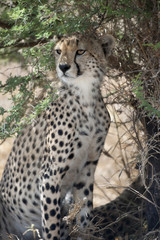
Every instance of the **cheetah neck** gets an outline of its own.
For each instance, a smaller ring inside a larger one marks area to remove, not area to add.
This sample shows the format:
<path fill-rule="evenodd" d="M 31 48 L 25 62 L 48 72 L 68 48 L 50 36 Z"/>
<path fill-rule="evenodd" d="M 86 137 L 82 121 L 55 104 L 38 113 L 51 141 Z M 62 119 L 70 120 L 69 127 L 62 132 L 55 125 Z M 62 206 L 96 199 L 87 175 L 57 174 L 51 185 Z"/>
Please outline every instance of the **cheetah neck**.
<path fill-rule="evenodd" d="M 69 82 L 68 84 L 64 85 L 64 88 L 72 94 L 70 95 L 72 95 L 79 99 L 80 104 L 83 106 L 89 106 L 91 107 L 96 105 L 96 102 L 99 96 L 101 95 L 100 90 L 100 80 L 92 77 L 85 79 L 87 78 L 81 77 L 79 77 Z"/>

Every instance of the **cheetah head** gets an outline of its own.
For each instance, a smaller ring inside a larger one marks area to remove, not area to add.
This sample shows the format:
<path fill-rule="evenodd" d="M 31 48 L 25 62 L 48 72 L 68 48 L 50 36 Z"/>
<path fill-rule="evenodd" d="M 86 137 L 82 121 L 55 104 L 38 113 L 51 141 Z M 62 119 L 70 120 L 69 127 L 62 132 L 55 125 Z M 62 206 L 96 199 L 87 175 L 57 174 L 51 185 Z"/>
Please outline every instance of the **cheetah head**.
<path fill-rule="evenodd" d="M 64 37 L 58 41 L 55 47 L 55 51 L 56 67 L 57 73 L 62 82 L 67 83 L 72 82 L 82 76 L 87 77 L 93 78 L 102 79 L 106 63 L 106 58 L 109 56 L 114 45 L 114 38 L 110 35 L 106 35 L 98 39 L 96 38 L 82 35 L 80 36 Z"/>

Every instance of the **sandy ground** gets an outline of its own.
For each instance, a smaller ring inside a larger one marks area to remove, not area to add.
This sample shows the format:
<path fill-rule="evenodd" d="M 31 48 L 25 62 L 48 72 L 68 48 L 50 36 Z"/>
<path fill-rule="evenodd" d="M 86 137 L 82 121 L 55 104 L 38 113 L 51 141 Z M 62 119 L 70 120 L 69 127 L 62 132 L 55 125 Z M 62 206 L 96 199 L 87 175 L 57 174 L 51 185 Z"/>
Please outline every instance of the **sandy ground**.
<path fill-rule="evenodd" d="M 129 112 L 128 109 L 126 114 L 123 113 L 123 110 L 126 111 L 122 106 L 108 106 L 111 115 L 112 123 L 105 143 L 104 150 L 107 154 L 102 153 L 101 157 L 98 164 L 95 175 L 94 200 L 94 206 L 98 206 L 106 203 L 118 196 L 120 192 L 125 188 L 122 187 L 128 186 L 135 177 L 136 177 L 137 173 L 133 166 L 132 165 L 133 170 L 130 174 L 126 173 L 126 166 L 129 166 L 129 161 L 133 161 L 133 156 L 136 150 L 136 145 L 129 139 L 129 133 L 127 133 L 125 127 L 118 127 L 115 121 L 120 117 L 122 122 L 125 121 Z M 21 68 L 19 64 L 15 63 L 8 64 L 0 64 L 0 79 L 4 84 L 8 76 L 13 75 L 11 76 L 20 75 L 24 75 L 25 73 Z M 0 145 L 0 179 L 2 174 L 5 164 L 12 147 L 13 142 L 13 138 L 8 138 L 4 143 Z M 10 96 L 0 94 L 0 105 L 8 109 L 11 105 Z M 122 114 L 118 115 L 116 112 L 120 107 Z M 127 128 L 130 129 L 131 127 L 128 122 Z M 131 141 L 129 145 L 128 141 Z"/>

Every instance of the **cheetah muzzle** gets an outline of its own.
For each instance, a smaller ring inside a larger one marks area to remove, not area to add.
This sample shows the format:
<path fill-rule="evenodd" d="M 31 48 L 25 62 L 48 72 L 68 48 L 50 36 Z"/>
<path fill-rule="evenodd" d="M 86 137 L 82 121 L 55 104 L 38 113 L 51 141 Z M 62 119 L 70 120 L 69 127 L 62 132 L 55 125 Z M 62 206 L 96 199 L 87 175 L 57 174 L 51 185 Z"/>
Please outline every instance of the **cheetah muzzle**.
<path fill-rule="evenodd" d="M 62 85 L 59 92 L 59 97 L 51 103 L 49 107 L 37 117 L 36 121 L 30 125 L 26 126 L 22 133 L 18 135 L 15 141 L 11 152 L 5 167 L 0 186 L 0 240 L 5 240 L 9 239 L 8 235 L 12 235 L 13 239 L 33 239 L 33 229 L 30 228 L 34 225 L 36 239 L 39 239 L 38 234 L 45 240 L 63 240 L 70 239 L 67 224 L 63 219 L 62 206 L 65 210 L 65 203 L 66 196 L 70 193 L 75 204 L 82 203 L 80 210 L 75 219 L 76 223 L 80 229 L 85 229 L 89 223 L 89 218 L 92 207 L 94 172 L 106 138 L 110 123 L 110 117 L 102 98 L 100 90 L 100 86 L 105 72 L 106 60 L 114 44 L 113 38 L 109 35 L 98 38 L 86 36 L 79 36 L 65 37 L 58 41 L 55 47 L 56 70 Z"/>

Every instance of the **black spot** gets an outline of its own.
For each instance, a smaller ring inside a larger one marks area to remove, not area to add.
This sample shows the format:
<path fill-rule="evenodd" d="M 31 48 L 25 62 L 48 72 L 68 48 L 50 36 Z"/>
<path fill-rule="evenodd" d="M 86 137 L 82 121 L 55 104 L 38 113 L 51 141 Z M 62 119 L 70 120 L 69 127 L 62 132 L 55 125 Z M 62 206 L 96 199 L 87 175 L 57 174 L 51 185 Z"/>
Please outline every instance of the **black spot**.
<path fill-rule="evenodd" d="M 36 129 L 35 134 L 38 135 L 39 133 L 38 129 Z"/>
<path fill-rule="evenodd" d="M 68 141 L 71 137 L 71 134 L 68 134 L 67 139 L 68 137 Z"/>
<path fill-rule="evenodd" d="M 55 216 L 56 214 L 56 212 L 53 208 L 50 212 L 50 216 Z"/>
<path fill-rule="evenodd" d="M 21 207 L 20 210 L 19 208 L 20 212 L 24 213 L 24 211 Z"/>
<path fill-rule="evenodd" d="M 51 238 L 51 234 L 50 233 L 47 235 L 47 239 L 50 239 Z"/>
<path fill-rule="evenodd" d="M 38 194 L 35 194 L 35 198 L 38 200 L 40 200 L 40 198 Z"/>
<path fill-rule="evenodd" d="M 57 183 L 56 190 L 56 194 L 59 190 L 59 185 Z"/>
<path fill-rule="evenodd" d="M 72 153 L 68 156 L 68 160 L 69 158 L 70 160 L 74 158 L 74 154 Z"/>
<path fill-rule="evenodd" d="M 29 183 L 27 186 L 28 191 L 29 190 L 31 190 L 31 185 Z"/>
<path fill-rule="evenodd" d="M 59 129 L 58 132 L 58 133 L 60 136 L 63 135 L 63 130 Z"/>
<path fill-rule="evenodd" d="M 44 206 L 44 211 L 47 211 L 48 208 L 46 204 Z"/>
<path fill-rule="evenodd" d="M 52 132 L 51 137 L 54 138 L 55 136 L 54 132 L 53 134 Z"/>
<path fill-rule="evenodd" d="M 36 152 L 39 153 L 39 148 L 38 149 L 37 147 Z"/>
<path fill-rule="evenodd" d="M 29 151 L 29 147 L 27 145 L 26 150 L 27 154 Z"/>
<path fill-rule="evenodd" d="M 51 192 L 54 193 L 55 193 L 55 187 L 53 186 L 51 186 Z"/>
<path fill-rule="evenodd" d="M 24 198 L 22 198 L 22 202 L 26 205 L 27 205 L 27 200 Z"/>
<path fill-rule="evenodd" d="M 51 202 L 51 198 L 47 197 L 46 200 L 47 204 L 50 204 Z"/>
<path fill-rule="evenodd" d="M 103 137 L 98 137 L 97 142 L 98 143 L 102 141 L 103 139 Z"/>
<path fill-rule="evenodd" d="M 57 150 L 56 146 L 53 145 L 52 148 L 53 151 L 56 151 Z"/>
<path fill-rule="evenodd" d="M 21 164 L 20 160 L 19 162 L 18 160 L 18 166 L 22 165 Z"/>
<path fill-rule="evenodd" d="M 45 186 L 46 190 L 49 190 L 50 186 L 49 183 L 46 183 Z"/>
<path fill-rule="evenodd" d="M 72 124 L 70 122 L 68 125 L 68 128 L 72 128 Z"/>
<path fill-rule="evenodd" d="M 54 199 L 53 201 L 54 205 L 57 205 L 57 199 Z"/>
<path fill-rule="evenodd" d="M 56 225 L 54 224 L 53 224 L 50 226 L 50 230 L 55 230 L 56 229 Z"/>
<path fill-rule="evenodd" d="M 58 162 L 62 162 L 62 157 L 60 155 L 58 158 Z"/>
<path fill-rule="evenodd" d="M 46 221 L 47 220 L 49 219 L 49 216 L 46 212 L 44 216 Z"/>
<path fill-rule="evenodd" d="M 30 166 L 29 162 L 28 164 L 27 162 L 26 167 L 29 168 Z"/>
<path fill-rule="evenodd" d="M 58 202 L 59 207 L 61 203 L 61 199 L 59 197 Z"/>
<path fill-rule="evenodd" d="M 89 187 L 91 192 L 93 192 L 93 184 L 89 184 L 91 185 Z"/>
<path fill-rule="evenodd" d="M 58 238 L 57 237 L 53 237 L 53 240 L 58 240 Z"/>
<path fill-rule="evenodd" d="M 14 211 L 16 210 L 11 206 L 11 210 Z"/>
<path fill-rule="evenodd" d="M 34 201 L 32 202 L 34 206 L 38 206 L 38 203 Z"/>
<path fill-rule="evenodd" d="M 89 190 L 87 189 L 84 190 L 84 195 L 87 196 L 89 195 Z"/>
<path fill-rule="evenodd" d="M 49 178 L 48 174 L 44 174 L 44 179 L 49 179 Z"/>
<path fill-rule="evenodd" d="M 83 136 L 88 136 L 88 134 L 84 131 L 79 132 L 79 134 Z"/>
<path fill-rule="evenodd" d="M 101 150 L 101 146 L 97 147 L 96 151 L 99 152 Z"/>
<path fill-rule="evenodd" d="M 80 142 L 78 142 L 77 145 L 78 148 L 81 148 L 82 147 L 82 143 Z"/>
<path fill-rule="evenodd" d="M 23 180 L 24 183 L 26 181 L 26 177 L 24 176 L 22 180 Z"/>
<path fill-rule="evenodd" d="M 88 207 L 92 207 L 93 203 L 92 205 L 92 201 L 89 200 L 87 203 L 87 204 Z"/>
<path fill-rule="evenodd" d="M 65 149 L 65 150 L 66 155 L 69 151 L 68 149 Z"/>
<path fill-rule="evenodd" d="M 36 174 L 36 170 L 35 171 L 34 169 L 33 174 L 35 177 L 37 173 Z"/>
<path fill-rule="evenodd" d="M 64 142 L 62 141 L 60 141 L 59 144 L 60 147 L 63 147 L 64 146 Z"/>
<path fill-rule="evenodd" d="M 92 164 L 97 165 L 98 161 L 99 160 L 96 160 L 92 162 L 94 163 Z"/>
<path fill-rule="evenodd" d="M 74 184 L 74 188 L 75 186 L 78 190 L 84 187 L 85 185 L 85 183 L 81 182 L 77 184 Z"/>
<path fill-rule="evenodd" d="M 44 123 L 43 120 L 40 124 L 41 128 L 42 127 Z"/>
<path fill-rule="evenodd" d="M 91 164 L 92 162 L 91 161 L 87 161 L 84 166 L 87 166 Z"/>

